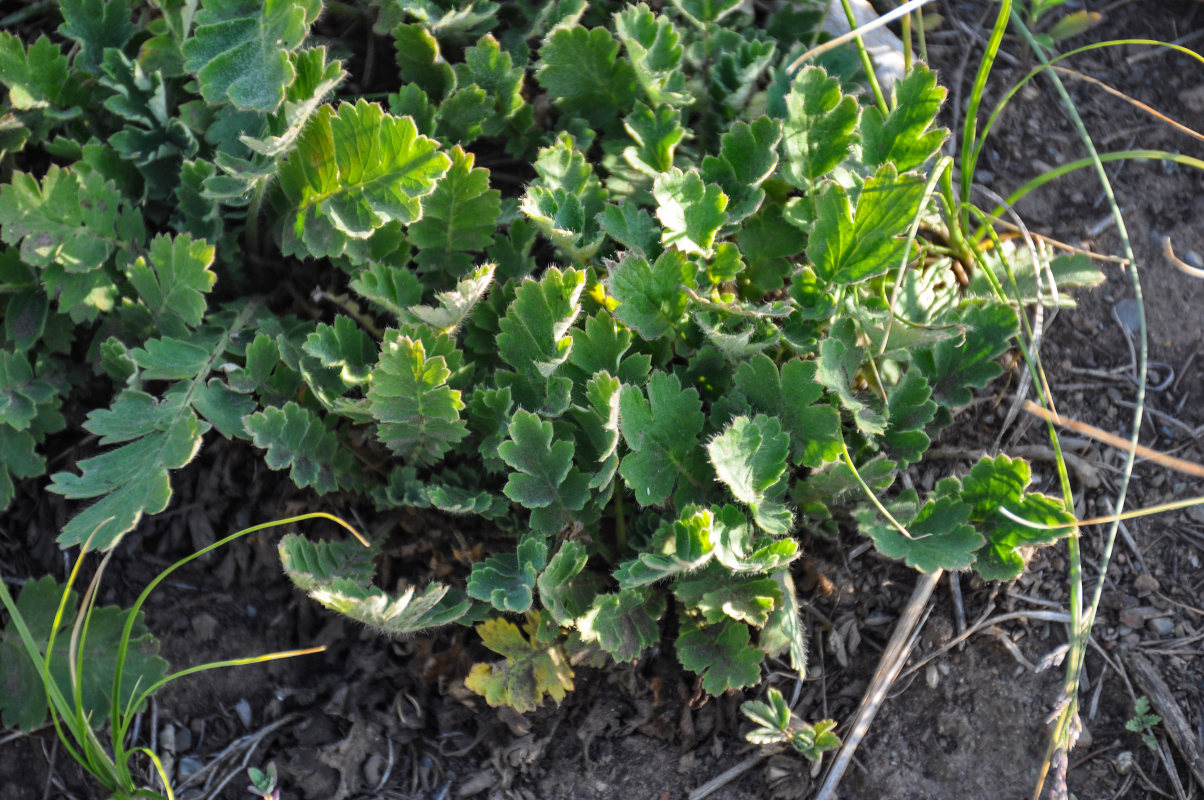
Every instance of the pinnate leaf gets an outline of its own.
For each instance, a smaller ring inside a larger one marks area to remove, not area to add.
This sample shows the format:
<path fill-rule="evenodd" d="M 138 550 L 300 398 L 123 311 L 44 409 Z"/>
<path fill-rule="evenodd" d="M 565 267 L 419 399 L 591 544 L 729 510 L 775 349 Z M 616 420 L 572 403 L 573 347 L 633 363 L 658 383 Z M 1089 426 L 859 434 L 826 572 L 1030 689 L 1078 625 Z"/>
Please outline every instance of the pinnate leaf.
<path fill-rule="evenodd" d="M 728 690 L 754 685 L 760 681 L 761 651 L 751 645 L 749 630 L 746 625 L 729 619 L 716 624 L 703 626 L 685 624 L 676 642 L 678 657 L 683 666 L 701 676 L 703 690 L 712 695 L 718 695 Z"/>
<path fill-rule="evenodd" d="M 421 594 L 411 585 L 395 596 L 371 584 L 373 574 L 372 551 L 355 542 L 329 541 L 312 542 L 301 536 L 291 534 L 284 537 L 278 546 L 282 567 L 294 584 L 323 606 L 369 627 L 380 633 L 397 636 L 410 634 L 452 622 L 467 613 L 470 604 L 463 594 L 444 585 L 432 582 Z"/>
<path fill-rule="evenodd" d="M 246 428 L 256 446 L 267 450 L 264 461 L 273 470 L 290 469 L 290 476 L 296 485 L 303 488 L 312 487 L 321 494 L 337 491 L 341 482 L 346 481 L 354 457 L 350 451 L 340 446 L 335 433 L 327 428 L 315 413 L 290 400 L 282 407 L 270 407 L 249 416 L 245 421 Z"/>
<path fill-rule="evenodd" d="M 518 627 L 506 619 L 494 618 L 476 626 L 476 630 L 485 646 L 504 657 L 504 662 L 474 665 L 464 682 L 469 689 L 483 696 L 488 704 L 495 707 L 506 704 L 520 713 L 535 710 L 546 694 L 559 703 L 573 687 L 573 673 L 560 647 L 556 645 L 545 646 L 528 639 Z"/>
<path fill-rule="evenodd" d="M 451 372 L 443 355 L 429 356 L 422 341 L 390 330 L 382 343 L 379 362 L 372 374 L 372 385 L 367 394 L 372 414 L 380 423 L 378 436 L 390 449 L 408 463 L 423 465 L 433 464 L 468 434 L 467 426 L 458 413 L 465 407 L 460 392 L 446 385 Z"/>
<path fill-rule="evenodd" d="M 788 532 L 793 520 L 791 512 L 784 503 L 789 437 L 781 428 L 778 418 L 758 415 L 753 418 L 737 417 L 722 434 L 711 440 L 707 448 L 709 456 L 718 476 L 729 488 L 735 497 L 749 506 L 758 525 L 767 532 L 780 535 Z"/>
<path fill-rule="evenodd" d="M 140 245 L 144 234 L 142 217 L 129 207 L 114 183 L 106 180 L 97 171 L 83 174 L 51 165 L 40 186 L 32 175 L 18 172 L 13 175 L 12 183 L 0 189 L 0 224 L 3 240 L 9 244 L 20 244 L 21 259 L 32 266 L 43 267 L 59 263 L 67 273 L 81 273 L 99 269 L 119 246 Z"/>
<path fill-rule="evenodd" d="M 129 612 L 115 606 L 97 606 L 92 611 L 80 656 L 87 667 L 80 674 L 83 708 L 93 726 L 99 728 L 108 717 L 117 662 L 118 646 Z M 54 631 L 55 618 L 64 588 L 49 575 L 26 583 L 16 601 L 16 607 L 43 656 L 51 634 L 55 633 L 55 647 L 50 660 L 50 673 L 59 691 L 67 698 L 72 698 L 71 675 L 68 664 L 68 645 L 79 602 L 75 591 L 70 593 L 58 630 Z M 11 620 L 0 642 L 0 708 L 4 725 L 29 732 L 45 723 L 49 712 L 48 699 L 40 673 L 30 660 L 30 655 Z M 147 629 L 144 614 L 140 612 L 134 622 L 122 668 L 124 674 L 119 705 L 124 709 L 135 694 L 164 678 L 169 665 L 159 654 L 159 642 Z"/>
<path fill-rule="evenodd" d="M 450 335 L 455 333 L 490 288 L 496 268 L 494 264 L 486 264 L 477 268 L 457 283 L 453 291 L 436 293 L 436 306 L 426 306 L 414 305 L 405 310 L 404 316 L 414 319 L 428 326 L 437 333 Z"/>
<path fill-rule="evenodd" d="M 795 77 L 794 84 L 786 98 L 787 116 L 784 125 L 784 144 L 786 159 L 784 174 L 797 188 L 809 189 L 815 180 L 827 174 L 845 159 L 857 136 L 855 129 L 858 116 L 858 105 L 854 98 L 841 92 L 839 82 L 819 67 L 807 66 Z"/>
<path fill-rule="evenodd" d="M 867 106 L 862 115 L 861 128 L 863 143 L 863 162 L 873 168 L 891 161 L 901 173 L 919 166 L 939 150 L 949 133 L 945 128 L 931 129 L 947 93 L 945 88 L 937 85 L 936 75 L 923 64 L 917 63 L 892 89 L 893 100 L 890 113 L 884 116 L 876 106 Z"/>
<path fill-rule="evenodd" d="M 659 641 L 660 637 L 658 622 L 666 608 L 665 595 L 651 587 L 626 588 L 617 593 L 597 595 L 589 611 L 576 623 L 584 641 L 597 643 L 618 662 L 633 662 L 649 647 Z"/>
<path fill-rule="evenodd" d="M 1047 545 L 1074 532 L 1075 518 L 1058 499 L 1043 494 L 1026 492 L 1031 482 L 1031 472 L 1027 462 L 1002 455 L 994 458 L 984 457 L 971 470 L 962 483 L 961 501 L 971 505 L 970 519 L 986 537 L 986 542 L 975 554 L 974 568 L 987 580 L 1011 580 L 1019 576 L 1025 567 L 1027 555 L 1034 547 Z M 1039 524 L 1062 526 L 1049 531 L 1027 526 L 1003 514 L 1001 509 L 1006 509 L 1019 518 Z"/>
<path fill-rule="evenodd" d="M 421 270 L 440 273 L 457 279 L 469 273 L 473 260 L 472 253 L 484 251 L 491 245 L 501 210 L 500 191 L 489 188 L 489 171 L 474 166 L 474 155 L 464 152 L 457 144 L 450 152 L 451 166 L 447 173 L 436 185 L 434 191 L 422 199 L 422 217 L 409 228 L 409 240 L 419 251 L 415 259 Z"/>
<path fill-rule="evenodd" d="M 692 388 L 682 389 L 677 376 L 662 372 L 655 372 L 647 384 L 647 396 L 636 386 L 625 385 L 620 396 L 620 423 L 624 440 L 631 451 L 621 459 L 620 473 L 642 506 L 663 504 L 673 492 L 680 475 L 689 475 L 690 459 L 696 451 L 699 436 L 705 421 L 698 392 Z"/>
<path fill-rule="evenodd" d="M 206 308 L 205 295 L 211 290 L 216 280 L 216 275 L 210 270 L 215 256 L 215 248 L 203 240 L 196 240 L 186 233 L 174 237 L 160 235 L 151 240 L 148 256 L 138 257 L 126 270 L 129 279 L 149 313 L 151 326 L 169 336 L 186 336 L 189 330 L 201 324 Z"/>
<path fill-rule="evenodd" d="M 279 167 L 280 184 L 296 213 L 284 229 L 284 248 L 288 255 L 337 256 L 347 250 L 352 239 L 365 239 L 391 221 L 406 225 L 421 217 L 421 198 L 433 191 L 436 183 L 451 163 L 432 140 L 419 135 L 411 119 L 391 117 L 378 105 L 361 99 L 354 105 L 342 103 L 337 111 L 325 105 L 310 119 L 291 157 Z"/>
<path fill-rule="evenodd" d="M 321 8 L 320 0 L 268 0 L 253 2 L 246 0 L 206 0 L 195 18 L 196 26 L 192 37 L 184 43 L 185 69 L 198 77 L 203 98 L 210 103 L 229 103 L 242 110 L 274 112 L 285 99 L 285 90 L 296 76 L 288 54 L 299 47 Z"/>
<path fill-rule="evenodd" d="M 728 198 L 717 185 L 704 183 L 696 168 L 686 172 L 672 168 L 655 179 L 653 193 L 658 205 L 656 213 L 664 228 L 662 242 L 686 253 L 710 256 L 716 235 L 727 219 Z"/>

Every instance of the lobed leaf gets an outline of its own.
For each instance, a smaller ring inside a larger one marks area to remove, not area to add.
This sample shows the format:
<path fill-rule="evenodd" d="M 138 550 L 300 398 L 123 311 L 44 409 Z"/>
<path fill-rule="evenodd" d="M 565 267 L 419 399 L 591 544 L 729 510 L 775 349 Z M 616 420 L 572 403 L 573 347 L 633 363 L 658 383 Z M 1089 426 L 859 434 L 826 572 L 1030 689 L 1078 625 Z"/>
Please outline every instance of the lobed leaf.
<path fill-rule="evenodd" d="M 37 109 L 52 110 L 55 114 L 72 115 L 79 112 L 73 108 L 77 103 L 77 87 L 69 72 L 68 59 L 62 52 L 60 46 L 51 42 L 44 34 L 26 48 L 20 38 L 9 32 L 0 32 L 0 80 L 9 90 L 9 100 L 13 108 L 22 111 Z"/>
<path fill-rule="evenodd" d="M 862 532 L 873 540 L 876 548 L 886 557 L 904 560 L 908 565 L 924 572 L 967 569 L 975 562 L 975 552 L 983 545 L 984 539 L 968 522 L 973 507 L 958 498 L 960 484 L 956 478 L 945 478 L 938 482 L 933 496 L 921 506 L 915 489 L 904 490 L 888 507 L 895 519 L 907 528 L 912 538 L 906 537 L 871 508 L 864 508 L 854 512 Z"/>
<path fill-rule="evenodd" d="M 704 183 L 696 168 L 686 172 L 672 168 L 656 178 L 652 190 L 658 204 L 656 213 L 664 228 L 662 242 L 668 246 L 673 246 L 686 253 L 710 256 L 716 235 L 728 219 L 726 213 L 728 198 L 717 185 Z"/>
<path fill-rule="evenodd" d="M 757 525 L 768 533 L 782 535 L 790 530 L 794 518 L 783 501 L 787 485 L 787 459 L 789 452 L 789 436 L 783 432 L 778 418 L 759 415 L 753 418 L 737 416 L 723 433 L 711 440 L 706 449 L 718 476 L 729 488 L 735 497 L 750 507 Z"/>
<path fill-rule="evenodd" d="M 352 466 L 353 457 L 350 451 L 340 447 L 335 433 L 327 428 L 315 413 L 290 400 L 282 407 L 270 407 L 246 417 L 245 426 L 255 445 L 266 450 L 265 463 L 273 470 L 289 469 L 291 479 L 301 488 L 312 487 L 320 494 L 336 491 L 343 482 Z"/>
<path fill-rule="evenodd" d="M 614 14 L 615 30 L 634 68 L 634 73 L 646 98 L 654 107 L 664 105 L 687 105 L 691 99 L 686 89 L 685 74 L 681 71 L 683 52 L 680 34 L 671 20 L 664 16 L 654 14 L 646 3 L 638 3 Z"/>
<path fill-rule="evenodd" d="M 490 706 L 506 705 L 521 713 L 534 710 L 547 694 L 559 703 L 573 687 L 573 673 L 560 647 L 556 645 L 544 646 L 528 640 L 515 624 L 501 618 L 494 618 L 476 626 L 476 630 L 485 646 L 504 657 L 505 661 L 499 663 L 474 665 L 465 681 L 466 686 L 475 693 L 482 695 Z"/>
<path fill-rule="evenodd" d="M 514 300 L 499 322 L 500 331 L 496 339 L 498 355 L 517 372 L 498 374 L 499 385 L 511 387 L 516 403 L 529 410 L 539 410 L 550 398 L 555 406 L 567 405 L 568 389 L 567 379 L 556 380 L 553 375 L 569 356 L 574 341 L 568 332 L 580 309 L 579 300 L 585 281 L 585 272 L 573 269 L 561 270 L 553 266 L 547 270 L 539 281 L 526 279 L 517 287 Z M 559 402 L 552 395 L 563 396 Z"/>
<path fill-rule="evenodd" d="M 300 46 L 321 9 L 321 0 L 207 0 L 196 14 L 194 34 L 182 45 L 186 69 L 198 78 L 201 94 L 207 102 L 216 104 L 228 102 L 242 110 L 273 112 L 284 102 L 286 89 L 296 76 L 288 54 Z"/>
<path fill-rule="evenodd" d="M 853 143 L 857 140 L 856 126 L 859 106 L 854 98 L 841 92 L 838 80 L 829 76 L 821 67 L 807 66 L 795 76 L 794 83 L 786 99 L 787 114 L 784 123 L 784 149 L 786 157 L 783 174 L 797 188 L 809 190 L 817 179 L 828 174 L 846 158 Z"/>
<path fill-rule="evenodd" d="M 94 75 L 99 75 L 105 51 L 110 48 L 121 50 L 136 32 L 130 18 L 130 8 L 127 0 L 61 0 L 60 9 L 63 19 L 58 32 L 79 43 L 79 51 L 74 60 L 74 65 Z"/>
<path fill-rule="evenodd" d="M 1027 462 L 1002 455 L 994 458 L 984 457 L 976 464 L 962 482 L 961 501 L 971 506 L 969 517 L 987 539 L 974 554 L 974 567 L 983 578 L 990 580 L 1012 580 L 1021 574 L 1034 548 L 1048 544 L 1072 534 L 1075 529 L 1075 518 L 1058 499 L 1042 494 L 1026 492 L 1031 480 L 1031 472 Z M 1014 516 L 1039 524 L 1063 526 L 1049 530 L 1029 527 L 1004 514 L 1001 509 L 1006 509 Z"/>
<path fill-rule="evenodd" d="M 648 585 L 669 577 L 697 569 L 706 564 L 714 554 L 713 515 L 708 509 L 700 509 L 690 506 L 684 510 L 679 518 L 664 525 L 657 531 L 650 549 L 639 553 L 635 559 L 621 563 L 614 573 L 620 587 L 626 589 Z"/>
<path fill-rule="evenodd" d="M 664 614 L 666 604 L 664 594 L 649 587 L 626 588 L 617 593 L 597 595 L 589 611 L 576 623 L 584 641 L 595 642 L 618 662 L 632 662 L 660 639 L 659 620 Z"/>
<path fill-rule="evenodd" d="M 292 155 L 278 168 L 281 187 L 296 213 L 284 229 L 284 248 L 287 255 L 337 256 L 348 250 L 352 240 L 364 240 L 391 221 L 406 225 L 421 217 L 421 199 L 432 191 L 451 163 L 434 141 L 418 134 L 411 119 L 391 117 L 379 105 L 360 100 L 354 105 L 342 103 L 337 111 L 325 105 L 310 119 Z"/>
<path fill-rule="evenodd" d="M 407 463 L 426 465 L 435 463 L 469 433 L 459 413 L 464 407 L 460 392 L 446 385 L 451 372 L 443 355 L 428 355 L 423 341 L 389 330 L 382 341 L 380 357 L 371 377 L 371 386 L 367 394 L 372 414 L 380 423 L 378 434 L 380 440 Z"/>
<path fill-rule="evenodd" d="M 932 127 L 947 93 L 945 88 L 937 85 L 936 74 L 921 63 L 917 63 L 892 89 L 891 111 L 885 117 L 876 106 L 867 106 L 861 117 L 862 159 L 866 166 L 877 167 L 891 161 L 900 173 L 920 166 L 938 152 L 948 135 L 948 129 Z"/>
<path fill-rule="evenodd" d="M 739 689 L 760 682 L 760 665 L 763 657 L 761 651 L 750 645 L 749 629 L 745 624 L 728 619 L 716 624 L 703 626 L 685 623 L 676 641 L 676 650 L 680 661 L 685 668 L 700 675 L 703 690 L 712 695 L 718 695 L 730 689 Z"/>
<path fill-rule="evenodd" d="M 893 164 L 887 163 L 865 181 L 858 195 L 855 214 L 851 209 L 848 194 L 835 182 L 828 182 L 816 197 L 816 221 L 807 249 L 808 258 L 813 262 L 817 273 L 823 280 L 841 284 L 857 283 L 898 268 L 910 244 L 904 237 L 918 210 L 924 191 L 924 180 L 916 174 L 898 175 Z"/>
<path fill-rule="evenodd" d="M 647 395 L 637 386 L 624 385 L 620 397 L 620 425 L 624 440 L 631 451 L 621 460 L 620 473 L 642 506 L 659 505 L 667 501 L 680 477 L 691 480 L 692 459 L 697 452 L 698 437 L 705 422 L 698 393 L 694 388 L 682 389 L 677 376 L 656 371 L 647 384 Z"/>
<path fill-rule="evenodd" d="M 822 397 L 822 385 L 817 379 L 819 365 L 815 362 L 793 359 L 781 365 L 780 370 L 767 355 L 757 354 L 743 362 L 736 368 L 735 383 L 748 399 L 753 409 L 764 414 L 775 414 L 790 437 L 792 462 L 813 468 L 840 455 L 839 412 L 831 406 L 817 403 Z"/>
<path fill-rule="evenodd" d="M 886 418 L 861 397 L 855 389 L 857 371 L 866 355 L 856 343 L 854 325 L 852 321 L 846 318 L 833 325 L 827 338 L 820 342 L 820 357 L 817 362 L 816 380 L 835 394 L 843 407 L 852 412 L 858 429 L 867 434 L 882 434 L 886 429 Z"/>
<path fill-rule="evenodd" d="M 919 350 L 913 356 L 914 362 L 925 375 L 932 387 L 934 397 L 943 407 L 956 408 L 967 405 L 974 398 L 970 389 L 981 388 L 1002 373 L 1002 368 L 994 360 L 1006 351 L 1012 339 L 1018 332 L 1018 323 L 1015 310 L 1006 305 L 987 305 L 971 304 L 947 321 L 961 329 L 964 338 L 943 340 L 928 348 Z"/>
<path fill-rule="evenodd" d="M 149 327 L 168 336 L 181 337 L 201 324 L 207 306 L 205 297 L 216 281 L 216 276 L 210 269 L 214 261 L 215 249 L 205 241 L 193 239 L 189 234 L 182 234 L 174 237 L 159 235 L 152 239 L 147 256 L 140 256 L 126 268 L 126 273 L 149 316 Z"/>
<path fill-rule="evenodd" d="M 614 310 L 614 315 L 648 342 L 672 334 L 682 321 L 688 300 L 685 290 L 693 270 L 679 250 L 665 250 L 651 266 L 645 257 L 628 253 L 616 263 L 610 265 L 607 278 L 608 290 L 619 303 Z"/>
<path fill-rule="evenodd" d="M 577 25 L 555 28 L 543 43 L 535 73 L 536 79 L 564 113 L 581 117 L 593 125 L 601 125 L 618 112 L 630 108 L 635 98 L 636 88 L 635 71 L 629 62 L 618 58 L 619 44 L 605 28 L 587 29 Z"/>
<path fill-rule="evenodd" d="M 450 168 L 431 193 L 422 199 L 422 216 L 409 227 L 409 240 L 418 250 L 415 260 L 422 271 L 439 273 L 457 279 L 469 274 L 473 261 L 473 254 L 483 251 L 492 245 L 501 210 L 500 192 L 489 187 L 489 171 L 474 166 L 474 155 L 464 152 L 457 144 L 450 152 Z"/>

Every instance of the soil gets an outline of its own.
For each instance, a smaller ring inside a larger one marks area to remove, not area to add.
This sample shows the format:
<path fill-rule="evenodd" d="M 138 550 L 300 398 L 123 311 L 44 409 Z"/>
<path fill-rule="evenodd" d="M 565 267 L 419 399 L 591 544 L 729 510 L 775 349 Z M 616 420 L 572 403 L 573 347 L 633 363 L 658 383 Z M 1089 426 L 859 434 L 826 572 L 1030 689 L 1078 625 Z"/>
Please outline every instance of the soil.
<path fill-rule="evenodd" d="M 307 800 L 493 798 L 509 800 L 644 798 L 679 800 L 732 767 L 745 770 L 708 798 L 811 798 L 819 784 L 804 761 L 787 753 L 746 745 L 738 695 L 706 700 L 670 654 L 656 651 L 633 665 L 603 670 L 577 666 L 576 688 L 563 703 L 524 716 L 489 708 L 462 686 L 467 667 L 484 655 L 462 628 L 397 642 L 379 639 L 313 605 L 282 577 L 274 551 L 279 531 L 236 543 L 184 568 L 150 600 L 148 618 L 173 666 L 325 644 L 322 654 L 191 676 L 166 688 L 141 720 L 140 743 L 156 745 L 188 798 L 247 798 L 245 766 L 278 762 L 284 797 Z M 1039 551 L 1026 575 L 1008 586 L 944 578 L 932 598 L 916 647 L 839 788 L 840 798 L 1030 798 L 1049 741 L 1046 719 L 1059 702 L 1060 669 L 1034 670 L 1066 641 L 1065 626 L 1034 615 L 1068 607 L 1065 549 Z M 1078 799 L 1176 796 L 1166 765 L 1123 725 L 1133 713 L 1127 663 L 1139 652 L 1160 672 L 1192 729 L 1204 733 L 1203 514 L 1175 512 L 1129 522 L 1112 559 L 1082 689 L 1084 735 L 1070 757 L 1069 786 Z M 1136 255 L 1150 329 L 1150 359 L 1160 363 L 1150 381 L 1142 443 L 1190 461 L 1204 462 L 1203 282 L 1175 269 L 1162 254 L 1163 235 L 1189 263 L 1204 252 L 1204 176 L 1197 170 L 1152 161 L 1109 166 Z M 806 541 L 799 579 L 813 655 L 807 681 L 799 685 L 784 665 L 771 676 L 804 719 L 851 720 L 917 575 L 850 541 Z M 125 540 L 108 572 L 102 600 L 127 604 L 154 574 L 178 556 L 248 524 L 319 508 L 357 519 L 357 509 L 319 504 L 237 448 L 215 440 L 175 478 L 174 504 Z M 1130 342 L 1115 314 L 1133 294 L 1123 267 L 1106 262 L 1107 282 L 1079 298 L 1079 309 L 1046 316 L 1043 357 L 1061 414 L 1126 436 L 1134 394 Z M 1083 151 L 1049 83 L 1038 80 L 1003 115 L 977 178 L 1000 194 Z M 1204 130 L 1204 70 L 1182 55 L 1133 46 L 1085 53 L 1070 65 L 1198 130 Z M 945 459 L 927 458 L 906 476 L 918 486 L 968 464 L 1002 434 L 1001 452 L 1046 444 L 1044 427 L 1023 415 L 1007 418 L 1020 378 L 1018 371 L 983 394 L 935 446 Z M 1017 207 L 1032 231 L 1105 255 L 1122 254 L 1095 177 L 1084 170 L 1040 190 Z M 0 797 L 13 800 L 101 797 L 46 731 L 6 738 L 0 746 Z M 0 519 L 0 553 L 6 577 L 64 573 L 63 558 L 52 542 L 69 509 L 28 481 L 10 513 Z M 1064 78 L 1101 150 L 1146 148 L 1200 154 L 1202 143 L 1080 79 Z M 949 124 L 970 88 L 991 3 L 941 0 L 942 25 L 929 35 L 929 57 L 950 90 Z M 1141 2 L 1079 3 L 1104 15 L 1083 42 L 1125 37 L 1199 42 L 1204 14 L 1200 3 Z M 393 515 L 358 519 L 368 530 L 393 536 L 410 581 L 456 569 L 458 530 L 446 519 Z M 1121 456 L 1082 439 L 1083 470 L 1074 473 L 1080 515 L 1106 514 L 1119 486 Z M 1139 462 L 1126 506 L 1134 509 L 1202 493 L 1201 481 Z M 988 106 L 1029 67 L 1020 44 L 1009 41 L 993 77 Z M 1082 531 L 1088 591 L 1094 588 L 1106 527 Z M 967 621 L 1022 611 L 948 648 L 961 629 L 954 588 Z M 1187 793 L 1201 790 L 1160 725 L 1155 733 Z M 1033 472 L 1042 490 L 1052 490 L 1050 463 L 1035 458 Z M 306 534 L 336 534 L 322 523 L 309 523 Z"/>

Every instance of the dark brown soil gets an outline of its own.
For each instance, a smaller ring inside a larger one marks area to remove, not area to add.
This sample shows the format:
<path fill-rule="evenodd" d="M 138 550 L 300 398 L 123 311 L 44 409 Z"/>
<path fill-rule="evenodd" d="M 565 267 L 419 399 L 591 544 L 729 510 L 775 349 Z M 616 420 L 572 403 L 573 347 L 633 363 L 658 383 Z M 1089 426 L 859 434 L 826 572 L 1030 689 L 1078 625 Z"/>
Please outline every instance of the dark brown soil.
<path fill-rule="evenodd" d="M 298 595 L 279 572 L 272 532 L 233 545 L 180 571 L 150 602 L 149 620 L 173 666 L 322 644 L 323 654 L 189 677 L 167 688 L 142 720 L 140 743 L 156 742 L 178 779 L 209 765 L 185 791 L 186 798 L 247 798 L 245 766 L 278 762 L 285 797 L 307 800 L 488 798 L 677 800 L 732 767 L 756 763 L 710 798 L 810 798 L 820 783 L 793 755 L 746 745 L 738 696 L 704 700 L 670 653 L 655 652 L 632 667 L 576 670 L 576 689 L 563 704 L 523 716 L 491 709 L 462 686 L 467 667 L 483 655 L 472 637 L 456 626 L 428 637 L 392 642 L 369 636 Z M 1010 618 L 943 652 L 960 628 L 948 577 L 936 591 L 915 650 L 840 787 L 841 798 L 1025 798 L 1031 796 L 1048 743 L 1046 719 L 1059 700 L 1061 671 L 1032 669 L 1066 640 L 1065 625 L 1030 618 Z M 1080 798 L 1175 796 L 1165 766 L 1123 725 L 1133 709 L 1124 671 L 1128 652 L 1143 652 L 1163 676 L 1191 725 L 1204 731 L 1203 515 L 1172 513 L 1126 523 L 1131 539 L 1117 544 L 1082 688 L 1084 738 L 1071 754 L 1070 789 Z M 1160 254 L 1162 235 L 1187 259 L 1204 253 L 1204 177 L 1187 167 L 1128 162 L 1109 167 L 1136 252 L 1150 326 L 1151 359 L 1164 363 L 1147 400 L 1142 443 L 1187 460 L 1204 461 L 1203 283 L 1178 271 Z M 808 681 L 797 687 L 785 664 L 773 678 L 803 718 L 850 721 L 917 575 L 850 542 L 809 542 L 800 577 L 813 656 Z M 315 501 L 235 448 L 216 441 L 176 478 L 174 506 L 125 542 L 109 572 L 104 601 L 128 603 L 152 576 L 179 554 L 246 525 L 318 507 Z M 1122 268 L 1107 263 L 1108 282 L 1047 323 L 1043 356 L 1061 413 L 1126 436 L 1134 394 L 1129 343 L 1112 310 L 1132 293 Z M 981 181 L 1003 195 L 1037 173 L 1084 154 L 1049 84 L 1039 80 L 1004 115 L 982 165 Z M 1197 130 L 1204 130 L 1204 68 L 1181 56 L 1130 47 L 1085 53 L 1070 64 Z M 1121 254 L 1096 179 L 1085 170 L 1037 192 L 1018 207 L 1031 230 L 1105 254 Z M 925 459 L 908 476 L 918 486 L 967 465 L 1003 431 L 1001 450 L 1046 443 L 1044 428 L 1021 415 L 1003 428 L 1019 373 L 964 412 L 938 446 L 951 459 Z M 0 798 L 102 797 L 45 732 L 0 744 Z M 65 573 L 62 557 L 51 543 L 67 509 L 28 482 L 12 511 L 0 521 L 0 551 L 6 576 Z M 1199 155 L 1204 146 L 1089 84 L 1065 78 L 1101 150 L 1159 148 Z M 966 620 L 1011 612 L 1065 610 L 1068 599 L 1065 547 L 1038 553 L 1031 570 L 1013 585 L 987 585 L 962 577 L 959 586 Z M 930 58 L 954 97 L 964 101 L 977 62 L 986 2 L 939 2 L 945 23 L 930 36 Z M 1086 3 L 1106 16 L 1084 41 L 1127 36 L 1172 40 L 1204 31 L 1204 12 L 1197 3 Z M 398 537 L 409 578 L 455 567 L 452 522 L 394 516 L 360 523 Z M 1083 515 L 1106 513 L 1119 483 L 1120 455 L 1087 442 L 1077 453 L 1093 468 L 1099 485 L 1075 484 Z M 1127 505 L 1133 509 L 1201 493 L 1200 482 L 1143 462 L 1136 470 Z M 1022 47 L 1011 41 L 992 79 L 991 101 L 1027 69 Z M 1094 587 L 1106 527 L 1082 532 L 1088 590 Z M 1188 792 L 1201 790 L 1159 727 L 1156 732 Z M 1037 460 L 1033 468 L 1042 489 L 1053 492 L 1050 464 Z M 312 522 L 305 532 L 338 534 Z"/>

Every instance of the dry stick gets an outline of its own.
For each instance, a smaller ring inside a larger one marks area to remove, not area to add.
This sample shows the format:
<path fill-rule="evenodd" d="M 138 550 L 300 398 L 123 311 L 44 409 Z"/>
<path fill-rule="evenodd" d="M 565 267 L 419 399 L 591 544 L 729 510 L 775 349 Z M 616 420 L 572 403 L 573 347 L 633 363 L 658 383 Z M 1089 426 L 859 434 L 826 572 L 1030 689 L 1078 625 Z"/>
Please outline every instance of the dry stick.
<path fill-rule="evenodd" d="M 920 574 L 912 595 L 897 624 L 842 746 L 829 769 L 815 800 L 833 800 L 837 786 L 852 760 L 855 750 L 868 731 L 890 688 L 907 658 L 914 643 L 912 633 L 926 606 L 932 593 L 942 574 L 941 569 L 931 573 Z"/>
<path fill-rule="evenodd" d="M 1095 439 L 1125 452 L 1130 450 L 1129 442 L 1120 437 L 1080 421 L 1066 418 L 1045 409 L 1031 401 L 1026 401 L 1025 410 L 1043 420 Z M 1133 447 L 1135 454 L 1165 467 L 1197 477 L 1204 478 L 1204 466 L 1170 456 L 1138 444 Z"/>
<path fill-rule="evenodd" d="M 736 779 L 768 757 L 768 753 L 760 752 L 749 756 L 734 766 L 702 785 L 691 791 L 688 795 L 688 800 L 702 800 L 722 787 Z"/>
<path fill-rule="evenodd" d="M 1167 684 L 1148 659 L 1138 652 L 1128 651 L 1124 657 L 1138 685 L 1144 694 L 1149 697 L 1154 710 L 1159 714 L 1170 737 L 1183 756 L 1190 770 L 1200 784 L 1204 786 L 1204 753 L 1197 747 L 1194 734 Z"/>

